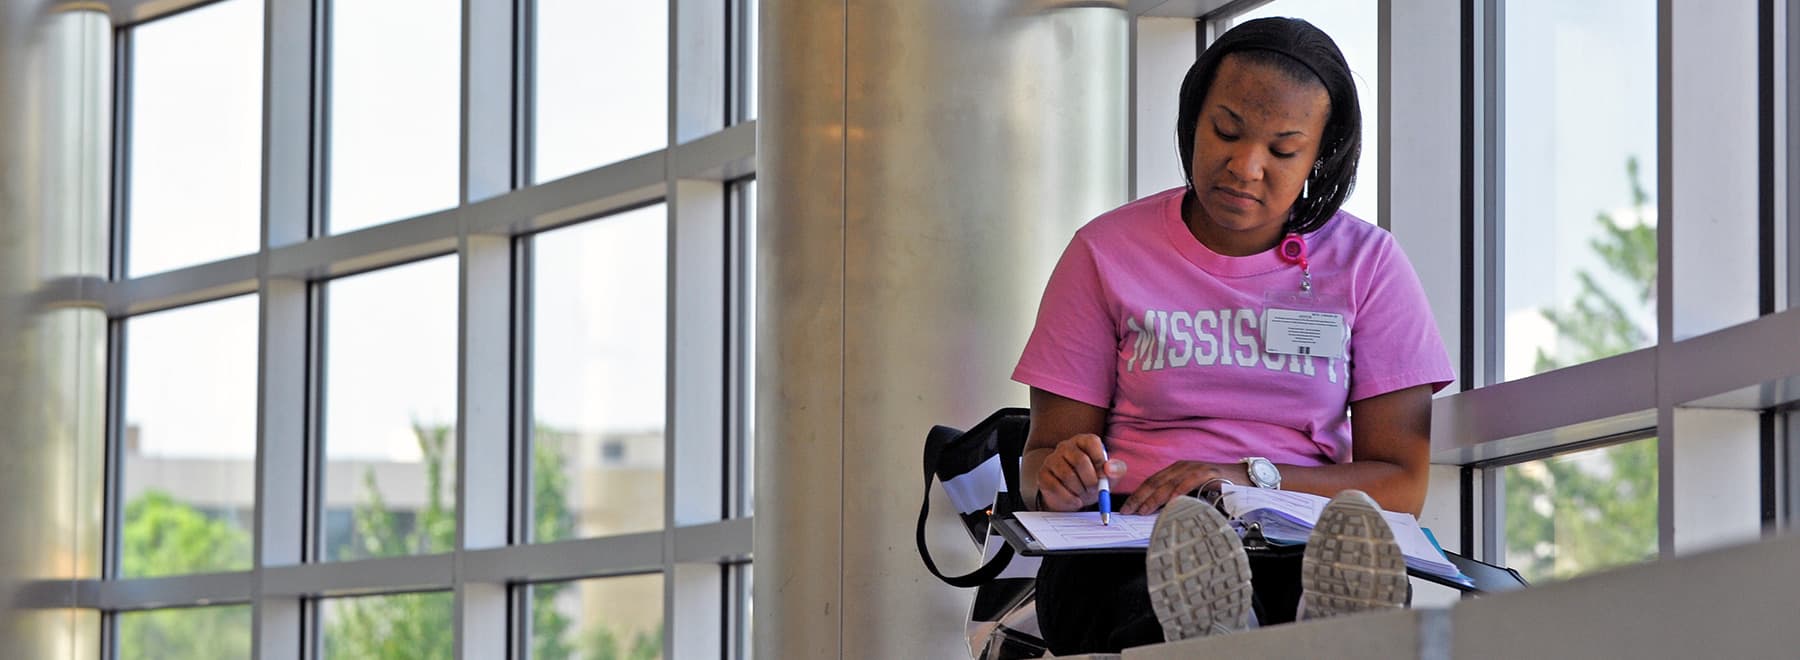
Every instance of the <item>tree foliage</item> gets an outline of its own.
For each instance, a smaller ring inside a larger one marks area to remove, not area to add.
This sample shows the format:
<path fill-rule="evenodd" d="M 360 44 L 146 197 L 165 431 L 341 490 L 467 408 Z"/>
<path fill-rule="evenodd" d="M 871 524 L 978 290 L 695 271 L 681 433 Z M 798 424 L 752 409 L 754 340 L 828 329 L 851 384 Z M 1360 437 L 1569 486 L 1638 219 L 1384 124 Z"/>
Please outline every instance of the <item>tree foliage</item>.
<path fill-rule="evenodd" d="M 1508 562 L 1532 579 L 1562 578 L 1639 561 L 1654 556 L 1657 549 L 1657 445 L 1653 438 L 1604 448 L 1594 457 L 1560 457 L 1505 469 L 1505 534 Z M 1647 222 L 1650 198 L 1643 185 L 1636 157 L 1626 161 L 1634 218 L 1627 224 L 1606 211 L 1596 214 L 1602 233 L 1588 244 L 1610 272 L 1625 283 L 1628 303 L 1600 284 L 1594 274 L 1584 270 L 1577 274 L 1580 289 L 1570 308 L 1541 311 L 1557 332 L 1559 350 L 1555 356 L 1539 348 L 1535 359 L 1538 373 L 1629 351 L 1646 344 L 1652 330 L 1642 327 L 1628 310 L 1655 306 L 1657 253 L 1655 225 Z"/>
<path fill-rule="evenodd" d="M 120 551 L 120 571 L 124 577 L 152 577 L 192 573 L 247 569 L 251 566 L 252 538 L 247 531 L 225 520 L 213 518 L 159 490 L 148 490 L 135 497 L 126 507 Z M 118 618 L 119 656 L 124 660 L 168 658 L 250 658 L 250 607 L 244 606 L 158 610 L 123 614 Z"/>
<path fill-rule="evenodd" d="M 250 568 L 252 539 L 247 531 L 178 501 L 165 492 L 151 490 L 135 498 L 127 507 L 122 545 L 122 571 L 128 578 Z M 321 636 L 325 658 L 388 659 L 453 658 L 454 598 L 442 592 L 338 599 L 321 605 L 329 611 Z M 363 474 L 364 496 L 353 512 L 353 545 L 340 559 L 384 557 L 449 552 L 455 547 L 456 514 L 449 491 L 446 471 L 454 467 L 451 427 L 413 425 L 426 474 L 427 498 L 409 530 L 403 532 L 396 513 L 390 510 L 371 469 Z M 251 643 L 251 612 L 248 605 L 149 611 L 120 617 L 120 658 L 249 658 Z M 627 641 L 603 625 L 574 636 L 572 620 L 555 603 L 575 585 L 551 582 L 531 587 L 531 657 L 548 660 L 593 659 L 640 660 L 661 657 L 663 632 L 638 632 Z M 544 542 L 575 538 L 575 521 L 567 499 L 569 483 L 560 433 L 539 427 L 532 455 L 533 541 Z"/>

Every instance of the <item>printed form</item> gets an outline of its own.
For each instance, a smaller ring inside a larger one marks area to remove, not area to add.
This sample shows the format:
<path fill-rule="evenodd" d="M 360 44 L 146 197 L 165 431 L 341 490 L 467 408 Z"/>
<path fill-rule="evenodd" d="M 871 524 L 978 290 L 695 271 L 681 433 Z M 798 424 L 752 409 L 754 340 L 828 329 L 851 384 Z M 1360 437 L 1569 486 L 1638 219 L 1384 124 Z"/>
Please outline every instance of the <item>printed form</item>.
<path fill-rule="evenodd" d="M 1047 551 L 1078 549 L 1147 547 L 1157 515 L 1141 515 L 1111 514 L 1111 525 L 1101 525 L 1099 512 L 1060 512 L 1022 511 L 1014 514 L 1038 543 Z"/>

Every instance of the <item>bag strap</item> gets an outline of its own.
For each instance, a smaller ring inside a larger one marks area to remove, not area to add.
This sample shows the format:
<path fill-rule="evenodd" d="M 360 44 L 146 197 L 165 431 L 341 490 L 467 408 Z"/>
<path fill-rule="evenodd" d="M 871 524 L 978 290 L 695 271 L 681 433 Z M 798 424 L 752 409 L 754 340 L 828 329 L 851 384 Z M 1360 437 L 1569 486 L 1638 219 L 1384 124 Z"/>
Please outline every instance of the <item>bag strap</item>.
<path fill-rule="evenodd" d="M 997 411 L 967 432 L 944 426 L 934 426 L 928 434 L 924 449 L 923 466 L 924 495 L 916 528 L 916 543 L 919 554 L 931 573 L 947 584 L 961 588 L 980 586 L 994 579 L 1007 567 L 1014 553 L 1010 545 L 1003 545 L 992 559 L 969 573 L 958 576 L 947 576 L 938 568 L 927 547 L 925 531 L 929 510 L 930 488 L 935 475 L 938 462 L 945 448 L 953 441 L 965 435 L 979 436 L 1006 419 L 1021 412 L 1020 408 L 1008 408 Z"/>

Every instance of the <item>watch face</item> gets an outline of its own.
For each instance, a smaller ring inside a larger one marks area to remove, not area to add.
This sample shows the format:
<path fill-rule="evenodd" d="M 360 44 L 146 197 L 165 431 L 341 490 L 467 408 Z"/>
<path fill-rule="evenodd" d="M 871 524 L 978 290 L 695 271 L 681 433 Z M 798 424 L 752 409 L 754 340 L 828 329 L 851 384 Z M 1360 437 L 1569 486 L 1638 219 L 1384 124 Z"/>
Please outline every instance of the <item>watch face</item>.
<path fill-rule="evenodd" d="M 1263 460 L 1250 462 L 1248 469 L 1253 482 L 1257 485 L 1263 487 L 1271 487 L 1279 482 L 1279 472 L 1270 461 Z"/>

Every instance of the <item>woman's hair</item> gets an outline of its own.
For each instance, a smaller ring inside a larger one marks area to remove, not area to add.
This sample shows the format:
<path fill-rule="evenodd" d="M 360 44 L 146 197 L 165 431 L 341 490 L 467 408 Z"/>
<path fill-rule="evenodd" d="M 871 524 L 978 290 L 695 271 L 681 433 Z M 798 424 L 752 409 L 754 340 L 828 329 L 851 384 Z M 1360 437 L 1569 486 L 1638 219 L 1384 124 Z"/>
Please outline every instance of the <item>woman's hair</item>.
<path fill-rule="evenodd" d="M 1296 81 L 1320 81 L 1330 97 L 1330 109 L 1314 171 L 1308 175 L 1308 194 L 1297 199 L 1285 227 L 1288 231 L 1304 233 L 1318 229 L 1336 213 L 1354 186 L 1361 145 L 1361 118 L 1356 89 L 1347 62 L 1333 39 L 1310 23 L 1296 18 L 1264 18 L 1242 23 L 1216 39 L 1190 68 L 1181 86 L 1177 130 L 1178 149 L 1189 196 L 1193 196 L 1193 150 L 1199 115 L 1222 61 L 1229 55 L 1238 55 L 1239 61 L 1272 66 Z"/>

